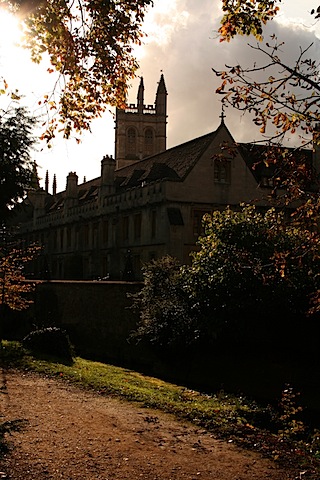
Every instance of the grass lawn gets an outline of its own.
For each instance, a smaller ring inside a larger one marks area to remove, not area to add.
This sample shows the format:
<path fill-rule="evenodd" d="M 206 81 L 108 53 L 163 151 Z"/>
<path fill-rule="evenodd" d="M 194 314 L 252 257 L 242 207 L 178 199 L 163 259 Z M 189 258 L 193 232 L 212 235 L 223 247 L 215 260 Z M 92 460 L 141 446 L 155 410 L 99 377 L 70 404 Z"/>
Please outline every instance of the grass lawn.
<path fill-rule="evenodd" d="M 53 358 L 42 358 L 24 350 L 18 342 L 3 342 L 1 353 L 1 368 L 13 368 L 32 371 L 58 378 L 83 388 L 94 390 L 101 395 L 111 395 L 119 397 L 126 401 L 135 402 L 146 407 L 151 407 L 173 414 L 178 418 L 189 421 L 210 431 L 219 438 L 234 442 L 243 447 L 258 451 L 282 463 L 294 466 L 298 472 L 304 472 L 303 479 L 320 480 L 320 432 L 309 428 L 301 422 L 294 392 L 289 388 L 284 392 L 279 412 L 269 406 L 265 407 L 243 397 L 230 395 L 221 391 L 213 395 L 208 395 L 124 368 L 76 357 L 73 362 L 65 363 Z"/>

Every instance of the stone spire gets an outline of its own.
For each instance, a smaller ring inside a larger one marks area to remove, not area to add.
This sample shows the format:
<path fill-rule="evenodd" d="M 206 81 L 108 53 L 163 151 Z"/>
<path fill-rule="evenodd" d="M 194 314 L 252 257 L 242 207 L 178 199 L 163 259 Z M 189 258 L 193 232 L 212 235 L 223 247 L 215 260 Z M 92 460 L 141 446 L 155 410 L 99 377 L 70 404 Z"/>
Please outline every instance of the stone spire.
<path fill-rule="evenodd" d="M 54 174 L 53 179 L 52 192 L 55 197 L 57 189 L 56 174 Z"/>
<path fill-rule="evenodd" d="M 46 173 L 45 182 L 45 192 L 48 193 L 49 189 L 49 174 L 47 169 Z"/>

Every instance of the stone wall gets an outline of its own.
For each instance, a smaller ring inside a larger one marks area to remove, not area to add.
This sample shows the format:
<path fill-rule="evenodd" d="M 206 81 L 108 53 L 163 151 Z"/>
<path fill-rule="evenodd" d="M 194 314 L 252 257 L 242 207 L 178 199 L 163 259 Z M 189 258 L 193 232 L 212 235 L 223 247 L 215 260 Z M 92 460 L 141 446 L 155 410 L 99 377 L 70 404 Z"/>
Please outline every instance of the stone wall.
<path fill-rule="evenodd" d="M 138 291 L 142 288 L 140 283 L 111 282 L 53 281 L 48 282 L 37 282 L 34 301 L 34 322 L 37 326 L 54 325 L 63 327 L 68 333 L 78 355 L 86 356 L 94 359 L 128 363 L 136 357 L 145 355 L 129 339 L 131 331 L 135 328 L 138 316 L 130 307 L 133 301 L 127 296 Z"/>

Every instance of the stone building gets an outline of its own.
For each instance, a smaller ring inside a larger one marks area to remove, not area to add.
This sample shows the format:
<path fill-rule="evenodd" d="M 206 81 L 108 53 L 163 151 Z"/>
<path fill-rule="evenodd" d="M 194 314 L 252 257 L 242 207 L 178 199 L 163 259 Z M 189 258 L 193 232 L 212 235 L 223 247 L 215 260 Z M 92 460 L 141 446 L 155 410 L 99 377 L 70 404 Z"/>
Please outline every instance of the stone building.
<path fill-rule="evenodd" d="M 163 75 L 161 75 L 156 94 L 154 105 L 144 105 L 144 87 L 143 78 L 141 78 L 137 97 L 137 104 L 129 104 L 125 110 L 116 109 L 115 142 L 115 156 L 117 169 L 131 164 L 136 161 L 166 150 L 167 99 L 167 92 Z"/>
<path fill-rule="evenodd" d="M 48 177 L 44 188 L 31 191 L 17 213 L 15 222 L 19 227 L 19 234 L 27 243 L 38 242 L 43 246 L 43 252 L 32 267 L 35 278 L 68 279 L 92 279 L 103 278 L 132 280 L 141 278 L 141 264 L 168 254 L 188 264 L 190 252 L 194 249 L 202 227 L 201 221 L 204 213 L 229 206 L 237 208 L 241 202 L 254 202 L 262 207 L 270 206 L 267 199 L 273 187 L 272 170 L 255 165 L 257 157 L 262 155 L 261 149 L 248 144 L 236 145 L 221 115 L 221 122 L 217 130 L 166 150 L 167 94 L 164 78 L 161 74 L 154 106 L 144 105 L 144 86 L 141 78 L 136 105 L 129 105 L 125 111 L 116 111 L 115 142 L 115 159 L 107 155 L 101 160 L 101 177 L 79 184 L 76 172 L 70 172 L 67 178 L 66 190 L 57 194 L 55 177 L 52 194 L 48 190 Z"/>

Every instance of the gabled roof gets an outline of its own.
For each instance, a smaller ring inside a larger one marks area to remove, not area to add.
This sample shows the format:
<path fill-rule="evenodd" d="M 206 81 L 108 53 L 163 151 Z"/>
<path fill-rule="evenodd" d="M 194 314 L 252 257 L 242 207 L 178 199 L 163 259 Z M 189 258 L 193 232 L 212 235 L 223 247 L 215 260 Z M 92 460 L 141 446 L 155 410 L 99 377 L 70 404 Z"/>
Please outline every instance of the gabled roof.
<path fill-rule="evenodd" d="M 185 178 L 196 163 L 215 138 L 218 130 L 210 133 L 177 146 L 169 149 L 163 152 L 144 159 L 117 170 L 115 173 L 117 180 L 117 184 L 120 189 L 142 185 L 143 182 L 148 182 L 166 179 L 176 181 L 181 181 Z"/>
<path fill-rule="evenodd" d="M 270 152 L 270 146 L 251 143 L 235 143 L 223 120 L 217 130 L 174 147 L 157 154 L 133 163 L 115 171 L 114 185 L 117 192 L 136 187 L 140 187 L 146 183 L 165 180 L 177 182 L 183 181 L 216 138 L 221 129 L 224 129 L 230 138 L 230 148 L 240 153 L 244 161 L 254 177 L 258 185 L 270 187 L 274 176 L 279 177 L 278 166 L 273 163 Z M 85 203 L 94 199 L 98 196 L 101 183 L 101 176 L 77 186 L 77 194 L 79 204 Z M 62 208 L 66 198 L 66 190 L 54 196 L 48 195 L 45 204 L 46 211 L 51 212 Z M 311 167 L 312 163 L 312 150 L 297 151 L 294 149 L 286 148 L 302 161 Z M 179 221 L 177 215 L 173 212 L 167 212 L 174 224 Z M 281 154 L 278 150 L 275 156 Z"/>
<path fill-rule="evenodd" d="M 299 149 L 287 147 L 285 149 L 282 147 L 273 147 L 269 145 L 265 145 L 252 143 L 241 143 L 237 145 L 239 151 L 258 184 L 260 184 L 262 179 L 271 179 L 275 176 L 280 177 L 286 176 L 285 164 L 274 160 L 279 160 L 279 148 L 281 151 L 285 150 L 294 157 L 295 161 L 306 166 L 306 168 L 311 169 L 312 165 L 312 150 L 304 149 Z"/>

